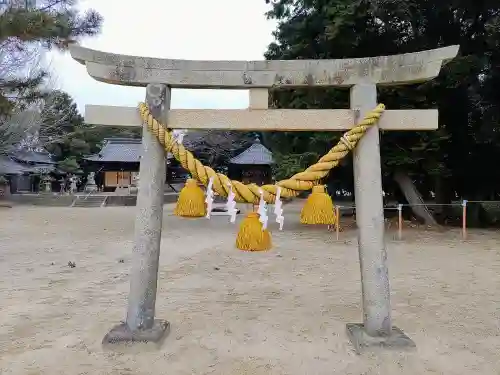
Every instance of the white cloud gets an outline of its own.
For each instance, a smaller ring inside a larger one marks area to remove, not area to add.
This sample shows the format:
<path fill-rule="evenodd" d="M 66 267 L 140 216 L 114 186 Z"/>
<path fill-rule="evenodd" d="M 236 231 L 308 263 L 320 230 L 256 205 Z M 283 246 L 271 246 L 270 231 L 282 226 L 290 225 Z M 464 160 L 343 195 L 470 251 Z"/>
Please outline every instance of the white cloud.
<path fill-rule="evenodd" d="M 264 13 L 269 9 L 264 0 L 147 0 L 129 2 L 116 0 L 82 0 L 79 5 L 82 10 L 91 8 L 96 10 L 105 18 L 101 35 L 83 40 L 81 44 L 87 47 L 103 51 L 133 55 L 165 58 L 219 60 L 257 60 L 262 59 L 267 46 L 272 40 L 271 32 L 275 29 L 275 23 L 266 20 Z M 69 54 L 61 54 L 53 51 L 49 56 L 55 78 L 55 85 L 73 96 L 82 112 L 87 104 L 136 106 L 139 101 L 144 100 L 145 89 L 111 85 L 94 81 L 86 72 L 85 67 L 72 59 Z M 172 100 L 172 108 L 244 108 L 248 106 L 248 91 L 210 90 L 174 90 Z"/>

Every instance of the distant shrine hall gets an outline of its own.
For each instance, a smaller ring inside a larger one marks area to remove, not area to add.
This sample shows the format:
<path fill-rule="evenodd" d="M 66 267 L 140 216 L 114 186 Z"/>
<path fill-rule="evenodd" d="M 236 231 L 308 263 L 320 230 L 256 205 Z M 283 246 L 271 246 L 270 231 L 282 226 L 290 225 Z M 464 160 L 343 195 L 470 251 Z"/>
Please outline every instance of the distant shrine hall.
<path fill-rule="evenodd" d="M 272 166 L 274 163 L 272 152 L 262 145 L 260 139 L 257 137 L 253 144 L 247 149 L 238 155 L 230 159 L 228 167 L 228 177 L 233 180 L 237 180 L 241 181 L 245 184 L 254 183 L 258 185 L 262 185 L 272 183 Z"/>
<path fill-rule="evenodd" d="M 135 186 L 137 177 L 139 173 L 139 168 L 142 149 L 141 138 L 107 138 L 101 150 L 98 154 L 91 155 L 85 158 L 85 162 L 90 168 L 96 172 L 96 184 L 105 192 L 114 192 L 117 188 Z M 166 157 L 166 163 L 168 167 L 166 182 L 170 182 L 178 180 L 183 175 L 183 170 L 170 153 Z"/>
<path fill-rule="evenodd" d="M 104 143 L 103 147 L 99 153 L 86 157 L 85 162 L 90 168 L 96 172 L 96 184 L 105 192 L 114 192 L 117 188 L 135 186 L 139 168 L 142 149 L 141 138 L 107 138 Z M 239 180 L 245 183 L 267 184 L 272 182 L 272 166 L 274 162 L 272 152 L 262 145 L 258 137 L 253 144 L 241 153 L 230 159 L 228 167 L 228 176 L 232 179 Z M 166 159 L 167 169 L 166 184 L 184 181 L 188 174 L 173 157 L 169 152 Z M 186 145 L 190 142 L 186 138 Z"/>

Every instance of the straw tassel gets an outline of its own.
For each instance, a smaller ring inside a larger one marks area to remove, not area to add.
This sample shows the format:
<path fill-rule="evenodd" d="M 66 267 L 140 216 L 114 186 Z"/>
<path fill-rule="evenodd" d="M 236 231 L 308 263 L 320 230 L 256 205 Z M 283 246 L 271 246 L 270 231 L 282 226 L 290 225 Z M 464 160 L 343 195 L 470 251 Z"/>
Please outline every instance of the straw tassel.
<path fill-rule="evenodd" d="M 332 199 L 325 191 L 324 185 L 313 186 L 312 192 L 309 196 L 301 212 L 300 222 L 303 224 L 321 224 L 334 225 L 336 221 L 334 205 Z"/>
<path fill-rule="evenodd" d="M 205 199 L 205 195 L 203 191 L 199 185 L 198 187 L 197 181 L 193 179 L 188 179 L 185 185 L 181 191 L 178 199 L 174 213 L 177 216 L 194 218 L 197 217 L 205 217 L 207 214 L 207 209 Z"/>
<path fill-rule="evenodd" d="M 251 212 L 242 220 L 236 240 L 236 246 L 239 250 L 252 251 L 263 251 L 270 250 L 272 246 L 271 236 L 269 231 L 267 229 L 263 229 L 263 225 L 260 220 L 260 215 L 256 212 Z"/>

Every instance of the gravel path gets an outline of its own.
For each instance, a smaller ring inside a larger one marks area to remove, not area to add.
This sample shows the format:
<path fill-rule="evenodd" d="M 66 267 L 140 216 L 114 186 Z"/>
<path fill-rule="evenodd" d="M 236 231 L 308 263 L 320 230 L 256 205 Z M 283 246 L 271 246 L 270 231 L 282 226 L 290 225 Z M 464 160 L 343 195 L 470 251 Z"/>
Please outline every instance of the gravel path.
<path fill-rule="evenodd" d="M 462 243 L 458 230 L 440 233 L 406 231 L 404 243 L 388 239 L 389 266 L 392 288 L 393 320 L 417 343 L 417 350 L 409 353 L 386 352 L 356 356 L 346 337 L 344 323 L 361 321 L 359 269 L 355 234 L 352 230 L 341 234 L 341 242 L 324 229 L 299 226 L 292 207 L 285 206 L 285 231 L 273 231 L 274 250 L 264 253 L 248 253 L 234 250 L 235 229 L 222 216 L 208 220 L 184 220 L 171 216 L 172 206 L 165 206 L 157 315 L 172 322 L 172 331 L 160 350 L 135 354 L 123 354 L 101 351 L 101 341 L 105 333 L 125 316 L 134 220 L 134 207 L 93 209 L 22 207 L 0 210 L 0 374 L 7 374 L 183 375 L 222 374 L 282 375 L 365 374 L 500 374 L 500 366 L 500 233 L 472 231 L 468 242 Z M 67 267 L 70 260 L 76 267 Z"/>

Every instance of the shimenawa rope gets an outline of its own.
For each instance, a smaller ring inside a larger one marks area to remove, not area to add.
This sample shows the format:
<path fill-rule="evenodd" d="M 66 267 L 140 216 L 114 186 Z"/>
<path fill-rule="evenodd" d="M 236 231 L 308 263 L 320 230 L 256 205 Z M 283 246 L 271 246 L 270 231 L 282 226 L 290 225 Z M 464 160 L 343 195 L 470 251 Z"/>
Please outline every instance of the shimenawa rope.
<path fill-rule="evenodd" d="M 212 168 L 205 166 L 198 160 L 182 144 L 178 144 L 174 138 L 171 131 L 167 127 L 156 120 L 145 103 L 139 103 L 140 114 L 148 129 L 156 136 L 167 152 L 172 153 L 176 160 L 196 179 L 206 187 L 210 178 L 214 176 L 212 189 L 220 196 L 227 197 L 229 190 L 228 184 L 231 184 L 236 202 L 258 204 L 260 197 L 259 188 L 264 192 L 264 198 L 267 203 L 274 203 L 278 187 L 281 187 L 281 197 L 290 198 L 298 196 L 300 192 L 311 190 L 313 186 L 319 185 L 322 179 L 327 176 L 331 169 L 339 165 L 340 160 L 346 156 L 350 150 L 354 149 L 361 138 L 370 127 L 377 123 L 385 109 L 384 105 L 380 104 L 366 115 L 363 120 L 344 134 L 336 145 L 316 163 L 287 179 L 280 181 L 273 185 L 267 185 L 259 186 L 255 184 L 246 185 L 239 181 L 229 179 L 226 175 L 215 172 Z"/>

